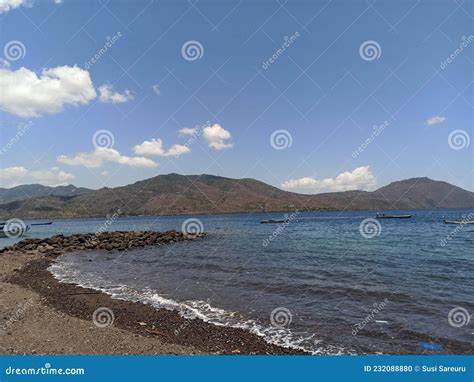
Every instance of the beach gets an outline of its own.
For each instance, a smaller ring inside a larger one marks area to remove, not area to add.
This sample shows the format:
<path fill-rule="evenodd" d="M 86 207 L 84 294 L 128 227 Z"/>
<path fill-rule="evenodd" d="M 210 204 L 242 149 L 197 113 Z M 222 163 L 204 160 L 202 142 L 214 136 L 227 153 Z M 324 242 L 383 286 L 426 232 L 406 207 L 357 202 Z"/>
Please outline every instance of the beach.
<path fill-rule="evenodd" d="M 62 283 L 55 279 L 48 269 L 62 253 L 103 246 L 103 250 L 117 252 L 122 248 L 143 247 L 148 239 L 149 245 L 171 245 L 175 242 L 190 239 L 177 232 L 155 233 L 129 233 L 90 235 L 75 235 L 73 239 L 60 235 L 47 239 L 32 239 L 21 242 L 12 247 L 4 249 L 0 255 L 0 295 L 2 318 L 0 341 L 2 354 L 211 354 L 302 354 L 302 352 L 269 344 L 260 337 L 242 329 L 216 326 L 197 319 L 185 319 L 176 312 L 164 309 L 158 309 L 142 303 L 113 299 L 107 294 L 75 285 Z M 98 309 L 113 313 L 113 319 L 106 322 L 92 318 Z M 124 237 L 129 239 L 125 246 Z"/>
<path fill-rule="evenodd" d="M 362 235 L 352 235 L 365 215 L 349 212 L 342 219 L 334 213 L 317 214 L 301 213 L 298 223 L 285 226 L 285 231 L 266 246 L 262 245 L 276 227 L 246 223 L 245 216 L 200 216 L 208 234 L 188 235 L 177 231 L 183 217 L 163 217 L 158 225 L 161 232 L 151 231 L 151 218 L 125 218 L 114 223 L 118 231 L 98 232 L 101 220 L 57 221 L 23 240 L 0 250 L 1 278 L 0 294 L 1 298 L 0 346 L 2 353 L 63 354 L 400 354 L 473 354 L 469 326 L 450 326 L 448 314 L 456 305 L 469 307 L 466 275 L 456 271 L 468 258 L 461 244 L 437 245 L 424 233 L 438 230 L 438 238 L 447 235 L 452 229 L 438 223 L 437 215 L 424 219 L 418 211 L 418 217 L 407 223 L 395 221 L 383 222 L 383 231 L 393 233 L 368 242 Z M 405 238 L 404 252 L 386 251 L 397 235 Z M 471 233 L 464 229 L 456 235 L 458 242 L 467 239 Z M 366 279 L 367 270 L 378 266 L 377 273 Z M 437 275 L 441 266 L 451 281 Z M 334 244 L 331 234 L 338 233 L 339 245 Z M 431 257 L 420 255 L 429 249 Z M 427 299 L 436 310 L 426 306 Z M 352 274 L 352 281 L 348 283 L 347 274 Z"/>

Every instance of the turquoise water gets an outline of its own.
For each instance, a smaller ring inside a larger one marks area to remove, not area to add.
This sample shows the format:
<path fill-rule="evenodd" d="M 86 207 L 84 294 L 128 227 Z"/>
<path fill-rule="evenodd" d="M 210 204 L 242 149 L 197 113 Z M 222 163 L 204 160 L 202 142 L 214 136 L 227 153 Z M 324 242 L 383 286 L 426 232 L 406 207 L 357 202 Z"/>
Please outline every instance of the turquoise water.
<path fill-rule="evenodd" d="M 454 347 L 448 351 L 444 345 L 446 339 L 461 341 L 469 346 L 474 342 L 473 320 L 463 314 L 474 314 L 473 288 L 474 274 L 474 226 L 443 225 L 442 215 L 457 217 L 473 212 L 468 210 L 437 210 L 433 211 L 397 211 L 415 215 L 409 219 L 370 221 L 364 221 L 375 216 L 370 212 L 302 213 L 291 215 L 288 224 L 260 224 L 261 219 L 282 218 L 283 214 L 235 214 L 196 216 L 208 236 L 200 240 L 114 253 L 85 252 L 63 256 L 51 270 L 60 279 L 103 290 L 117 297 L 150 303 L 156 306 L 179 310 L 187 318 L 199 317 L 216 324 L 243 327 L 265 337 L 268 341 L 306 349 L 314 353 L 423 353 L 420 342 L 435 342 L 443 345 L 441 352 L 456 352 Z M 110 230 L 179 230 L 189 216 L 119 218 L 106 226 Z M 34 227 L 29 236 L 43 237 L 59 233 L 68 234 L 97 231 L 105 224 L 105 219 L 78 219 L 74 220 L 56 220 L 52 226 Z M 454 319 L 448 320 L 451 309 L 458 309 Z"/>

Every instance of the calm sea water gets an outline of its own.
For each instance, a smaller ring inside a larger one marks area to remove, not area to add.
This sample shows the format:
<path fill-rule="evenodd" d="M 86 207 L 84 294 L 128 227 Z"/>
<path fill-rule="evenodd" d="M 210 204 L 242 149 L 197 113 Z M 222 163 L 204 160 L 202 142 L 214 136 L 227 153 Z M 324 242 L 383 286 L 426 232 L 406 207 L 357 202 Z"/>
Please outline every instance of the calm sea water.
<path fill-rule="evenodd" d="M 403 353 L 417 348 L 423 335 L 433 337 L 435 342 L 451 339 L 473 344 L 474 338 L 473 319 L 468 325 L 463 313 L 474 314 L 474 226 L 443 225 L 442 215 L 459 216 L 470 214 L 469 210 L 420 211 L 405 212 L 416 215 L 410 219 L 393 220 L 368 221 L 363 236 L 360 230 L 362 221 L 375 215 L 369 212 L 300 213 L 287 224 L 260 224 L 261 219 L 282 218 L 284 214 L 237 214 L 197 216 L 208 236 L 200 240 L 114 253 L 86 252 L 64 255 L 52 269 L 55 276 L 65 281 L 99 289 L 120 298 L 146 302 L 155 306 L 178 310 L 187 318 L 199 317 L 215 324 L 243 327 L 265 337 L 270 342 L 303 348 L 314 353 Z M 184 221 L 190 216 L 120 218 L 108 226 L 108 230 L 180 230 Z M 44 237 L 59 233 L 66 234 L 94 232 L 104 225 L 104 219 L 78 219 L 74 220 L 55 220 L 52 226 L 34 227 L 29 236 Z M 455 307 L 459 313 L 450 322 L 448 318 Z M 1 238 L 3 246 L 12 243 Z"/>

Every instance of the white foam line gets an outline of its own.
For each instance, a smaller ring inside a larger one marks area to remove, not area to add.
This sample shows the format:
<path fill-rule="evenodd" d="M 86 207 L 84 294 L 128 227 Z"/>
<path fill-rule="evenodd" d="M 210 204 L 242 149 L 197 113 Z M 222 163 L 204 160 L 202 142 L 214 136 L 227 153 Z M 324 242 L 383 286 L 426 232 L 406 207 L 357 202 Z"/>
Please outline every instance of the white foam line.
<path fill-rule="evenodd" d="M 97 279 L 94 280 L 94 284 L 88 280 L 79 281 L 80 276 L 80 271 L 68 269 L 64 264 L 56 263 L 47 268 L 59 282 L 75 284 L 84 288 L 88 288 L 102 292 L 109 295 L 114 299 L 139 302 L 151 305 L 158 309 L 163 308 L 168 310 L 177 311 L 184 319 L 200 319 L 205 322 L 218 326 L 223 326 L 243 329 L 261 337 L 268 343 L 284 347 L 303 351 L 315 355 L 333 355 L 356 354 L 342 348 L 338 349 L 334 347 L 310 349 L 306 346 L 300 345 L 304 342 L 310 340 L 316 345 L 321 341 L 317 340 L 313 340 L 315 333 L 306 337 L 295 338 L 290 329 L 279 329 L 272 327 L 263 327 L 253 320 L 239 321 L 233 318 L 237 313 L 214 307 L 207 302 L 198 300 L 190 301 L 183 303 L 165 297 L 152 290 L 147 290 L 140 292 L 125 285 L 97 287 Z M 105 280 L 99 280 L 105 282 Z"/>

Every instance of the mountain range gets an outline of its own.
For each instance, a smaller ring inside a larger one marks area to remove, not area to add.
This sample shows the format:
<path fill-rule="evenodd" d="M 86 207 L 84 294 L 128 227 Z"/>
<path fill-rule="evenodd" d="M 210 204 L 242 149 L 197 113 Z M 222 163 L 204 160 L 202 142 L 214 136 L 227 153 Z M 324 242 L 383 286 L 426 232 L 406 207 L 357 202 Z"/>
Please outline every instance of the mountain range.
<path fill-rule="evenodd" d="M 13 217 L 26 218 L 54 218 L 97 217 L 118 212 L 122 215 L 160 215 L 278 211 L 298 210 L 303 211 L 357 210 L 371 210 L 382 211 L 395 209 L 452 208 L 474 208 L 474 193 L 442 181 L 437 181 L 427 178 L 414 178 L 395 182 L 371 192 L 358 190 L 311 195 L 288 192 L 251 178 L 235 179 L 210 175 L 190 175 L 168 174 L 158 176 L 121 187 L 92 190 L 73 186 L 47 187 L 39 185 L 26 185 L 8 189 L 0 189 L 0 216 L 4 219 Z"/>
<path fill-rule="evenodd" d="M 70 197 L 92 191 L 90 189 L 79 187 L 79 188 L 72 185 L 51 187 L 38 184 L 30 184 L 28 185 L 22 185 L 9 188 L 0 188 L 0 204 L 21 200 L 34 198 L 48 196 L 57 196 Z"/>

